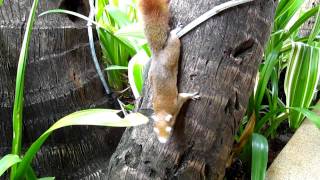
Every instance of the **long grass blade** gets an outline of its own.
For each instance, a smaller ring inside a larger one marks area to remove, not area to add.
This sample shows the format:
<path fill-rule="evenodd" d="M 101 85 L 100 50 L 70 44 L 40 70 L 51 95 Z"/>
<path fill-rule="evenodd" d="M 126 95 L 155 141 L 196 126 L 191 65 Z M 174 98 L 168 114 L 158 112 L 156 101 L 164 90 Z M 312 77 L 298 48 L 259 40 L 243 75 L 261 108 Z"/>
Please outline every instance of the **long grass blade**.
<path fill-rule="evenodd" d="M 124 118 L 119 117 L 117 114 L 119 110 L 95 109 L 88 110 L 84 110 L 77 112 L 71 114 L 66 116 L 58 121 L 53 125 L 36 140 L 27 151 L 21 162 L 18 167 L 16 175 L 14 178 L 16 180 L 20 180 L 24 175 L 27 168 L 30 164 L 33 158 L 47 138 L 48 138 L 53 131 L 63 127 L 75 125 L 87 125 L 102 126 L 121 127 L 125 127 L 136 126 L 144 124 L 148 122 L 148 118 L 142 114 L 136 113 L 132 113 Z"/>
<path fill-rule="evenodd" d="M 29 44 L 32 30 L 35 19 L 36 10 L 38 5 L 38 0 L 34 0 L 31 8 L 23 40 L 18 64 L 16 80 L 16 84 L 14 104 L 13 113 L 13 131 L 12 150 L 12 154 L 19 155 L 20 155 L 22 138 L 22 117 L 24 101 L 24 89 L 25 73 L 28 55 Z M 16 171 L 16 166 L 15 164 L 12 168 L 11 173 L 11 178 L 13 177 Z"/>
<path fill-rule="evenodd" d="M 27 167 L 27 169 L 25 175 L 25 179 L 28 180 L 37 180 L 38 179 L 34 171 L 30 165 Z"/>
<path fill-rule="evenodd" d="M 264 180 L 267 166 L 268 156 L 268 144 L 267 140 L 264 136 L 254 133 L 252 136 L 252 160 L 251 175 L 251 179 L 254 180 Z"/>
<path fill-rule="evenodd" d="M 274 66 L 278 63 L 278 60 L 279 50 L 275 48 L 272 52 L 267 55 L 265 63 L 263 65 L 261 70 L 259 74 L 259 79 L 255 93 L 255 111 L 257 115 L 258 116 L 262 101 L 264 96 L 265 96 L 265 92 L 272 73 L 273 71 Z"/>

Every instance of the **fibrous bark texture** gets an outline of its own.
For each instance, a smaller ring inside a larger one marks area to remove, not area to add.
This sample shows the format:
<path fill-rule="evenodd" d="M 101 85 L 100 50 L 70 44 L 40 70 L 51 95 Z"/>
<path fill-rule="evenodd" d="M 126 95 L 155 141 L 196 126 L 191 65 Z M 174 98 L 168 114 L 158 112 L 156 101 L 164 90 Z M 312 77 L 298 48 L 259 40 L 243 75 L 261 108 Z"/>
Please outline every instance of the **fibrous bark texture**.
<path fill-rule="evenodd" d="M 52 14 L 41 17 L 37 17 L 30 44 L 28 63 L 26 72 L 25 93 L 25 102 L 23 118 L 23 151 L 57 120 L 62 117 L 72 112 L 82 109 L 98 107 L 110 108 L 114 107 L 114 102 L 104 92 L 92 61 L 88 43 L 86 22 L 74 19 L 70 20 L 68 16 L 60 14 Z M 109 159 L 121 137 L 124 129 L 79 126 L 60 129 L 52 134 L 33 161 L 33 166 L 38 176 L 54 176 L 58 179 L 94 179 L 102 174 L 102 170 L 107 168 Z M 0 7 L 0 135 L 0 156 L 10 153 L 12 137 L 12 114 L 17 64 L 26 23 L 32 2 L 31 0 L 5 0 L 4 5 Z M 51 0 L 40 0 L 38 13 L 51 9 L 57 8 L 62 2 Z M 73 7 L 75 11 L 81 9 L 82 3 L 76 3 L 79 7 Z"/>
<path fill-rule="evenodd" d="M 247 103 L 253 89 L 258 66 L 262 58 L 263 51 L 270 32 L 275 7 L 274 0 L 257 0 L 253 2 L 230 9 L 208 20 L 182 38 L 182 48 L 178 82 L 179 92 L 200 92 L 201 100 L 191 101 L 185 105 L 178 118 L 173 135 L 168 143 L 162 144 L 158 142 L 152 129 L 152 123 L 139 127 L 127 129 L 110 162 L 108 173 L 108 179 L 181 179 L 185 180 L 210 179 L 222 179 L 224 175 L 226 162 L 230 152 L 238 126 L 246 109 Z M 174 28 L 179 23 L 185 25 L 217 5 L 228 0 L 171 0 L 172 24 Z M 150 85 L 146 83 L 141 109 L 151 108 L 151 100 Z"/>
<path fill-rule="evenodd" d="M 300 35 L 303 36 L 308 36 L 311 31 L 314 25 L 315 21 L 315 19 L 317 18 L 313 17 L 305 23 L 302 27 L 300 31 Z M 320 4 L 320 0 L 306 0 L 304 3 L 303 8 L 304 12 Z"/>

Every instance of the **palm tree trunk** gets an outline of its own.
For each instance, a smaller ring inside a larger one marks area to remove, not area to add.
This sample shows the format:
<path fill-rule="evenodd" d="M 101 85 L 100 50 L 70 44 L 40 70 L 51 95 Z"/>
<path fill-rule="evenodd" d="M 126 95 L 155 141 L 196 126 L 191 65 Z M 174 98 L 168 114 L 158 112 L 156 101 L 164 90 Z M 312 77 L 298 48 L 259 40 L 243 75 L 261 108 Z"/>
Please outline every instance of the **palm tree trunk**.
<path fill-rule="evenodd" d="M 228 10 L 210 19 L 182 38 L 182 56 L 179 71 L 179 92 L 200 92 L 201 99 L 185 105 L 179 116 L 175 127 L 173 136 L 167 144 L 159 144 L 152 129 L 152 123 L 142 127 L 130 128 L 126 130 L 116 151 L 111 158 L 108 173 L 108 179 L 181 179 L 185 180 L 210 179 L 222 179 L 224 176 L 226 163 L 233 144 L 235 134 L 246 109 L 249 97 L 253 90 L 258 66 L 261 61 L 264 48 L 270 33 L 275 7 L 274 0 L 255 0 L 254 2 Z M 179 22 L 185 25 L 215 6 L 228 0 L 171 0 L 172 21 L 175 27 Z M 150 85 L 146 84 L 141 109 L 151 108 Z"/>

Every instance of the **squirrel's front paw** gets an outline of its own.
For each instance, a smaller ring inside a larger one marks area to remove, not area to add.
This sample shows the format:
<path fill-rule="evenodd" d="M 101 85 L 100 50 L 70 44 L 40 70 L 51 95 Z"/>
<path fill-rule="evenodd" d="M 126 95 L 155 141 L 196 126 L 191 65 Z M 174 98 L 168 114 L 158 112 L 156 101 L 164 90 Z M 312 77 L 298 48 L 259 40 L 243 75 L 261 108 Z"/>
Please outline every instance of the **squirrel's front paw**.
<path fill-rule="evenodd" d="M 192 100 L 196 100 L 200 99 L 201 95 L 200 97 L 199 92 L 195 92 L 197 93 L 193 93 L 191 97 Z"/>

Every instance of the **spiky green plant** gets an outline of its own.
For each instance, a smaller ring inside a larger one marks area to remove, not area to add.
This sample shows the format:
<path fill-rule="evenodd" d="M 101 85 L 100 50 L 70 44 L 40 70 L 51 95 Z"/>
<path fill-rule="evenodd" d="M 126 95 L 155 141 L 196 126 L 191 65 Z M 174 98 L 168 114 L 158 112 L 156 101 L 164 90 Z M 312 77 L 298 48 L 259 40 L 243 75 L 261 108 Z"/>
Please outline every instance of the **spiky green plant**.
<path fill-rule="evenodd" d="M 101 126 L 122 127 L 135 126 L 147 123 L 149 119 L 138 113 L 132 113 L 121 119 L 117 114 L 120 110 L 97 109 L 85 110 L 73 113 L 61 119 L 54 124 L 45 132 L 28 148 L 26 153 L 22 156 L 21 152 L 22 134 L 23 107 L 24 105 L 24 85 L 25 73 L 28 57 L 28 52 L 32 29 L 35 19 L 35 15 L 38 4 L 38 0 L 34 0 L 32 5 L 27 24 L 19 58 L 16 80 L 16 87 L 13 114 L 13 130 L 12 153 L 4 156 L 0 161 L 0 176 L 11 167 L 10 179 L 14 180 L 27 179 L 33 180 L 37 178 L 31 166 L 31 162 L 34 157 L 45 141 L 50 135 L 55 130 L 63 127 L 75 125 L 90 125 Z M 43 179 L 48 180 L 52 180 L 55 178 L 53 177 L 40 178 Z"/>

